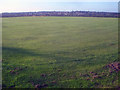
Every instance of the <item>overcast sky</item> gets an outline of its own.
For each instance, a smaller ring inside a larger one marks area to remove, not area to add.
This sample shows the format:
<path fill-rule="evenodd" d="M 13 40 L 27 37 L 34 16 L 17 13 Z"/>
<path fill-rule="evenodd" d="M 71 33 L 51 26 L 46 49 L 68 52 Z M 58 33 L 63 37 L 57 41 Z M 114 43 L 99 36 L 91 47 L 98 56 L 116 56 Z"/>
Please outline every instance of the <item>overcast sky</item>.
<path fill-rule="evenodd" d="M 0 0 L 0 12 L 12 12 L 27 11 L 35 11 L 42 10 L 43 7 L 51 8 L 50 7 L 48 3 L 51 2 L 117 2 L 120 0 Z"/>

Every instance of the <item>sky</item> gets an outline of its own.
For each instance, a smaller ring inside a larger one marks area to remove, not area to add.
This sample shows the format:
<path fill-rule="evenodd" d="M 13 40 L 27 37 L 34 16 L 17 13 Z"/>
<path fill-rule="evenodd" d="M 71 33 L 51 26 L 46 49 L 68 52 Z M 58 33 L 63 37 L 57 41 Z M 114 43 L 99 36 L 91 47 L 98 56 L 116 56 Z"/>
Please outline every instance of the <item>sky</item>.
<path fill-rule="evenodd" d="M 33 11 L 47 11 L 52 10 L 50 11 L 54 10 L 52 11 L 57 10 L 70 10 L 74 9 L 72 10 L 77 10 L 77 8 L 84 8 L 79 6 L 75 6 L 75 3 L 72 7 L 72 3 L 70 6 L 69 3 L 72 2 L 76 3 L 79 2 L 92 2 L 90 3 L 94 2 L 98 2 L 96 3 L 103 2 L 117 2 L 120 0 L 1 0 L 0 3 L 0 12 L 18 12 Z M 62 5 L 61 1 L 62 2 L 67 3 L 63 5 Z M 67 4 L 68 6 L 67 8 L 65 7 Z M 85 9 L 88 10 L 86 9 L 90 7 L 90 6 Z M 103 6 L 100 7 L 103 8 Z"/>

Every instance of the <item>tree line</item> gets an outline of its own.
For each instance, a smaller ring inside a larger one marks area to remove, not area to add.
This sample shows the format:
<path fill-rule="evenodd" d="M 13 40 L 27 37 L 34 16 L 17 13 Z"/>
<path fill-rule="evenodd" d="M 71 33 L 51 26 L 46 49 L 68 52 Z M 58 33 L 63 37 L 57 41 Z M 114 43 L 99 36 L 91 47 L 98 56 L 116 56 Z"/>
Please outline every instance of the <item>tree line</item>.
<path fill-rule="evenodd" d="M 43 11 L 39 12 L 24 12 L 10 13 L 2 13 L 2 17 L 18 17 L 33 16 L 67 16 L 82 17 L 111 17 L 118 18 L 120 15 L 120 13 L 106 12 L 98 12 L 84 11 Z"/>

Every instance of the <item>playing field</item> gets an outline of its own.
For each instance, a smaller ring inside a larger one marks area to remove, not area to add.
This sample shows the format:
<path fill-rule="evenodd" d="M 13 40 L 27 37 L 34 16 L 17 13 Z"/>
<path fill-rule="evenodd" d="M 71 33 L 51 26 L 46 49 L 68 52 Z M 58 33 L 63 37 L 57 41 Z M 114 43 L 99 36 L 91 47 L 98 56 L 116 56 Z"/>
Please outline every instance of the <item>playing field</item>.
<path fill-rule="evenodd" d="M 28 87 L 49 88 L 76 88 L 109 87 L 116 87 L 118 82 L 117 71 L 108 67 L 108 65 L 114 62 L 118 62 L 118 18 L 106 18 L 84 17 L 17 17 L 15 18 L 3 18 L 3 30 L 2 34 L 3 46 L 3 62 L 2 60 L 3 72 L 2 79 L 3 87 L 28 88 Z"/>

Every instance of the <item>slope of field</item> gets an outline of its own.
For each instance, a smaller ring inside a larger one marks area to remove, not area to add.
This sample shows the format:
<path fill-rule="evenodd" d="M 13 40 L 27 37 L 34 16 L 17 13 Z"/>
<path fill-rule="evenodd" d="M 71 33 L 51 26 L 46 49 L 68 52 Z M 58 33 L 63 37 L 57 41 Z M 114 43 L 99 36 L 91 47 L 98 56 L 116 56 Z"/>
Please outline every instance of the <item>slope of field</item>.
<path fill-rule="evenodd" d="M 118 82 L 118 76 L 117 78 L 118 73 L 117 71 L 108 67 L 112 62 L 118 62 L 118 20 L 115 18 L 103 18 L 81 17 L 20 17 L 16 18 L 3 18 L 3 62 L 2 67 L 3 65 L 3 87 L 16 87 L 16 88 L 20 87 L 25 88 L 29 87 L 44 88 L 48 87 L 49 88 L 57 88 L 61 87 L 66 88 L 81 88 L 104 87 L 116 87 Z"/>

